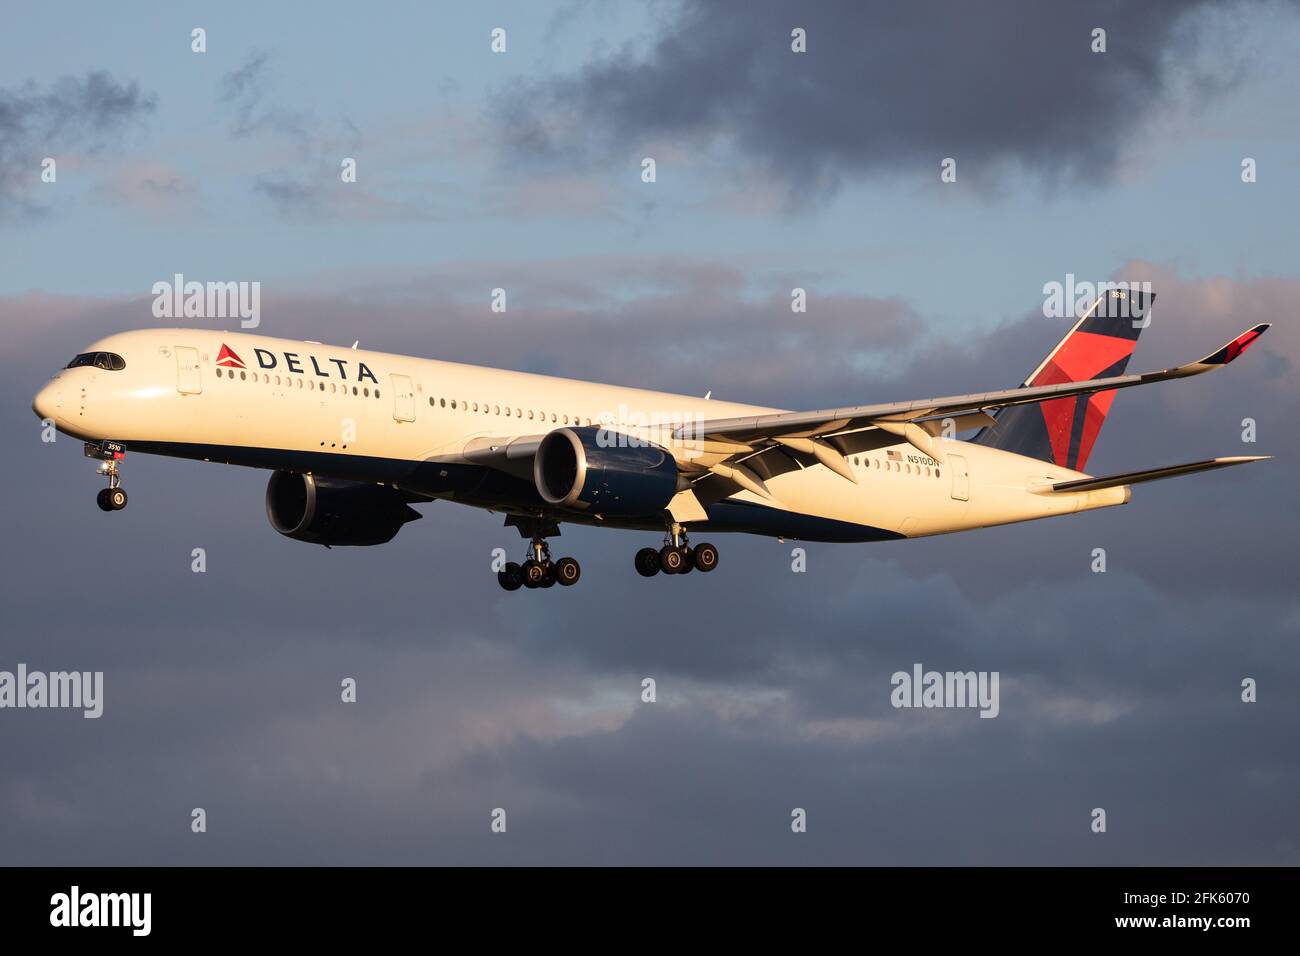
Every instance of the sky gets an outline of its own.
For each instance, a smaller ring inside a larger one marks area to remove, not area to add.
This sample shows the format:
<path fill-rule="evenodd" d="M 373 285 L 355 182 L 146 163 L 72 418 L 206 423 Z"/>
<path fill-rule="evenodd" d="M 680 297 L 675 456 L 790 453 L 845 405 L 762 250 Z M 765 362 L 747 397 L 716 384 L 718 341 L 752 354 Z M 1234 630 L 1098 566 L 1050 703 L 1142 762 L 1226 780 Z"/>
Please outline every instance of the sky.
<path fill-rule="evenodd" d="M 0 669 L 104 671 L 104 714 L 0 709 L 0 864 L 1293 864 L 1300 862 L 1295 563 L 1300 276 L 1295 226 L 1300 200 L 1300 11 L 1295 3 L 768 3 L 497 3 L 13 5 L 0 80 L 0 434 L 11 451 L 0 590 Z M 490 574 L 493 549 L 523 550 L 499 517 L 438 501 L 385 547 L 329 550 L 279 537 L 264 518 L 265 472 L 128 454 L 129 508 L 105 516 L 92 501 L 100 483 L 74 438 L 44 443 L 30 398 L 75 353 L 106 333 L 153 326 L 151 286 L 173 277 L 262 283 L 262 333 L 802 409 L 1012 387 L 1037 365 L 1069 322 L 1043 313 L 1048 283 L 1149 281 L 1159 300 L 1129 371 L 1190 362 L 1260 321 L 1274 326 L 1231 370 L 1119 394 L 1088 467 L 1101 475 L 1236 453 L 1276 455 L 1266 464 L 1138 487 L 1126 508 L 918 541 L 832 546 L 719 534 L 716 573 L 642 580 L 631 556 L 658 536 L 566 526 L 552 548 L 584 564 L 577 588 L 505 594 Z M 928 669 L 998 671 L 1000 715 L 892 708 L 890 675 L 919 663 Z M 807 313 L 790 312 L 793 288 L 807 290 Z M 792 809 L 807 811 L 807 833 L 791 832 Z M 496 287 L 508 290 L 507 312 L 489 309 Z M 207 833 L 191 832 L 193 808 L 206 810 Z"/>

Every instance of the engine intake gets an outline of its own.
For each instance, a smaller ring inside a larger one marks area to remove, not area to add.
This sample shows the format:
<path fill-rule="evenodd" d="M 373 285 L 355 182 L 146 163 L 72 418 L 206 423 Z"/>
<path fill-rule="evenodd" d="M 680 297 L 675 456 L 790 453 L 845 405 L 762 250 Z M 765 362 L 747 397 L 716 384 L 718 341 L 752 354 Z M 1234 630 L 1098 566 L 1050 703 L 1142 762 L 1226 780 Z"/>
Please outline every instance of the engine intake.
<path fill-rule="evenodd" d="M 404 524 L 423 516 L 407 503 L 400 492 L 382 485 L 316 477 L 311 475 L 277 471 L 269 479 L 266 495 L 266 508 L 269 521 L 276 531 L 292 539 L 330 546 L 368 546 L 386 543 L 394 538 Z"/>
<path fill-rule="evenodd" d="M 617 516 L 632 516 L 653 514 L 664 509 L 678 490 L 678 467 L 671 453 L 660 446 L 632 440 L 618 433 L 595 427 L 558 428 L 545 436 L 540 443 L 534 461 L 534 479 L 538 492 L 545 501 L 554 506 Z"/>

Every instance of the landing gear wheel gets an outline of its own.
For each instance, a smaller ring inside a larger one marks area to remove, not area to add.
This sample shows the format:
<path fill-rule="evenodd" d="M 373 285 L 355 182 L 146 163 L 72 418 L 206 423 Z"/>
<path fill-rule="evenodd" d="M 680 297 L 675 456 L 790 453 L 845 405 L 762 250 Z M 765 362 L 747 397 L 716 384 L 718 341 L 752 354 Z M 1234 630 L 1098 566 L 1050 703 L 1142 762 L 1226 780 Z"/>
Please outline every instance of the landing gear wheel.
<path fill-rule="evenodd" d="M 719 553 L 716 547 L 709 543 L 701 543 L 692 549 L 694 567 L 701 572 L 709 572 L 716 568 L 719 560 Z"/>
<path fill-rule="evenodd" d="M 524 586 L 531 589 L 541 586 L 546 575 L 546 569 L 542 564 L 530 558 L 522 564 L 521 571 Z"/>
<path fill-rule="evenodd" d="M 634 561 L 637 572 L 644 577 L 653 577 L 661 570 L 660 557 L 660 552 L 655 549 L 647 547 L 639 550 L 636 554 Z"/>
<path fill-rule="evenodd" d="M 687 565 L 687 558 L 684 550 L 666 544 L 659 552 L 659 559 L 662 570 L 667 574 L 673 574 L 686 573 L 689 569 Z"/>
<path fill-rule="evenodd" d="M 122 510 L 126 505 L 128 500 L 126 492 L 119 486 L 108 490 L 107 500 L 112 510 Z"/>
<path fill-rule="evenodd" d="M 109 500 L 109 489 L 105 488 L 100 490 L 97 494 L 96 499 L 97 505 L 101 510 L 106 512 L 114 510 L 112 505 Z"/>
<path fill-rule="evenodd" d="M 514 562 L 509 562 L 502 571 L 497 572 L 498 583 L 505 591 L 515 591 L 523 585 L 524 579 L 521 566 Z"/>
<path fill-rule="evenodd" d="M 562 586 L 571 586 L 577 583 L 581 574 L 580 564 L 572 557 L 563 557 L 553 565 L 554 579 Z"/>

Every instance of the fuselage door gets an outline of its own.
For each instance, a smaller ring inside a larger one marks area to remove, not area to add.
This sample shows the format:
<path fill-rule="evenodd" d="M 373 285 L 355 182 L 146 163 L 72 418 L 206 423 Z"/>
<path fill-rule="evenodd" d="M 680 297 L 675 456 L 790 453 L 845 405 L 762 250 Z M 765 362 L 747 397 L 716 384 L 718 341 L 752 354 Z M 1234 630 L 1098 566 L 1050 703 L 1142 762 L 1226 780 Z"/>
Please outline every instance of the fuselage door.
<path fill-rule="evenodd" d="M 199 353 L 198 348 L 179 346 L 175 348 L 178 374 L 177 387 L 178 391 L 183 394 L 201 394 L 201 373 Z"/>
<path fill-rule="evenodd" d="M 412 381 L 408 376 L 395 374 L 391 376 L 394 398 L 394 418 L 398 421 L 410 422 L 415 420 L 415 399 Z"/>
<path fill-rule="evenodd" d="M 969 501 L 969 477 L 966 459 L 958 455 L 949 454 L 947 458 L 952 481 L 951 496 L 954 500 Z"/>

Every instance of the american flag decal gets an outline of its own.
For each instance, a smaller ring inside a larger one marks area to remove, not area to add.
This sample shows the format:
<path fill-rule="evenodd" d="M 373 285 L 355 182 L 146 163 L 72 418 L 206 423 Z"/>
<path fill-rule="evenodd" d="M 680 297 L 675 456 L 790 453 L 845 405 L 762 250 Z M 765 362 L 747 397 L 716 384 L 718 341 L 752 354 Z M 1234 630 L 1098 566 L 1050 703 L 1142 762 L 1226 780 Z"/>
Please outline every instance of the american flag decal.
<path fill-rule="evenodd" d="M 887 449 L 887 457 L 892 460 L 902 460 L 902 456 L 900 452 L 892 449 Z"/>

